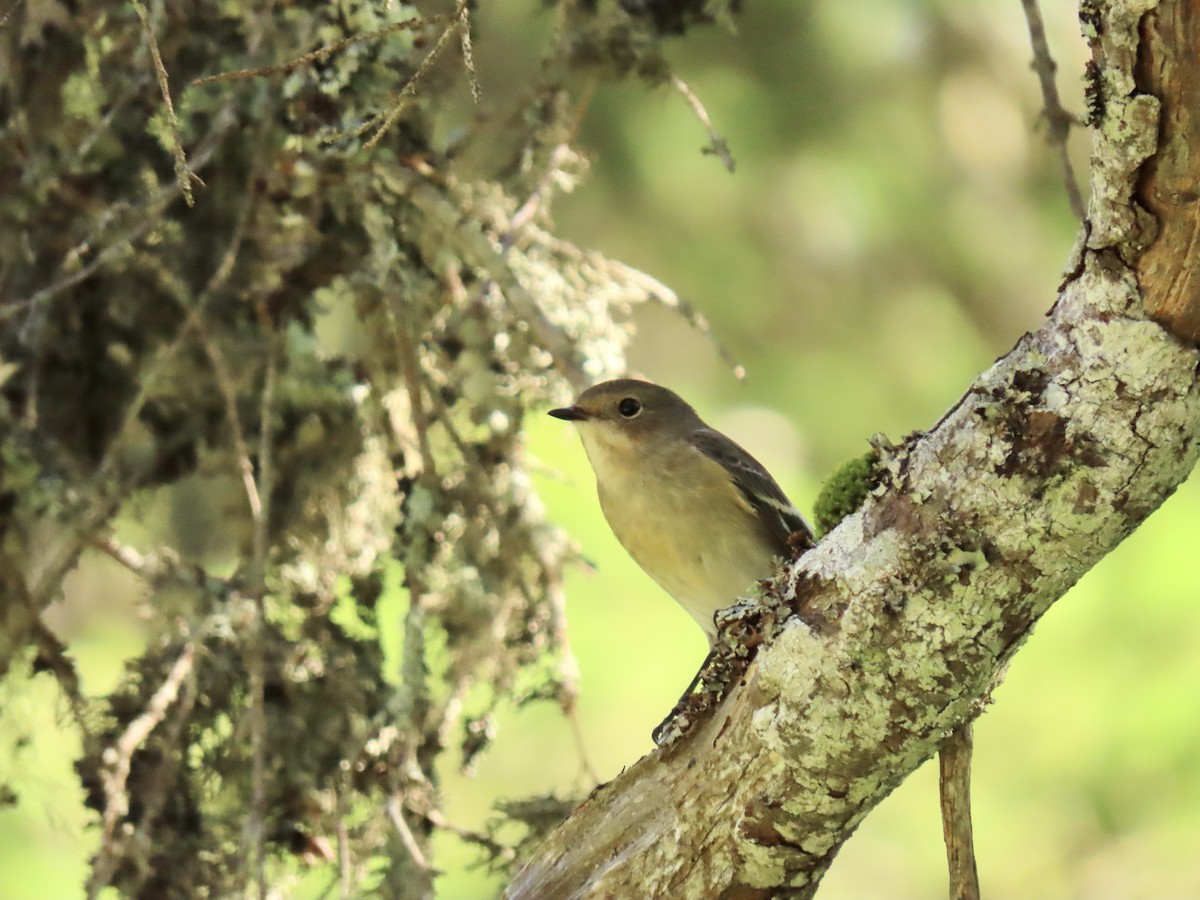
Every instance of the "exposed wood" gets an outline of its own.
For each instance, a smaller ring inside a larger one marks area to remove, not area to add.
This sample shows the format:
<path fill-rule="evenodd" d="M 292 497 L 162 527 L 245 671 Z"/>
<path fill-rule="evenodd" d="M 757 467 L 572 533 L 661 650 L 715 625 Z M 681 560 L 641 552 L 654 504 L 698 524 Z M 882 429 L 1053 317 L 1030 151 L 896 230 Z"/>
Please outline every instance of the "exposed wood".
<path fill-rule="evenodd" d="M 1139 90 L 1161 97 L 1163 103 L 1158 152 L 1142 169 L 1136 197 L 1157 220 L 1158 235 L 1135 265 L 1139 280 L 1145 292 L 1147 313 L 1189 342 L 1200 342 L 1200 65 L 1200 0 L 1173 0 L 1161 3 L 1146 18 L 1136 74 Z"/>

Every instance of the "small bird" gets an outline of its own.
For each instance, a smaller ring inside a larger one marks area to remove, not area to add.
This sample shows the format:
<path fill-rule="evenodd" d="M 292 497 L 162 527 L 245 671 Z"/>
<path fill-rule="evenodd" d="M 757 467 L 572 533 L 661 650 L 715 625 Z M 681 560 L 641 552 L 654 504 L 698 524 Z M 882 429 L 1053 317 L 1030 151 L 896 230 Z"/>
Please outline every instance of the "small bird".
<path fill-rule="evenodd" d="M 733 440 L 706 425 L 688 403 L 666 388 L 642 380 L 620 379 L 600 383 L 584 391 L 572 406 L 551 410 L 548 414 L 575 424 L 596 477 L 601 507 L 614 535 L 639 566 L 696 620 L 713 646 L 717 635 L 714 613 L 734 603 L 754 582 L 769 576 L 777 559 L 788 555 L 792 544 L 810 545 L 812 530 L 765 468 Z"/>

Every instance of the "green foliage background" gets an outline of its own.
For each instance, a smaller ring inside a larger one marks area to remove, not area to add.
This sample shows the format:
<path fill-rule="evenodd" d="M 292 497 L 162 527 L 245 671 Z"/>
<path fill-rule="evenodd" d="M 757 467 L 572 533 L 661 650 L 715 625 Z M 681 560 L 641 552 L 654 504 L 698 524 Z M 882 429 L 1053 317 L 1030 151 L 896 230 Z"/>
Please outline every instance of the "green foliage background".
<path fill-rule="evenodd" d="M 983 0 L 748 1 L 735 29 L 696 29 L 667 49 L 675 72 L 695 90 L 738 161 L 733 176 L 700 150 L 708 138 L 677 91 L 630 80 L 595 85 L 577 142 L 592 159 L 592 174 L 553 207 L 560 235 L 641 269 L 668 284 L 708 319 L 716 336 L 747 372 L 741 383 L 708 342 L 671 311 L 646 307 L 637 314 L 630 369 L 680 390 L 716 426 L 732 434 L 768 465 L 801 508 L 810 509 L 822 477 L 880 431 L 892 437 L 931 425 L 970 381 L 1048 309 L 1075 233 L 1053 154 L 1039 141 L 1037 92 L 1020 5 Z M 1199 603 L 1191 564 L 1200 524 L 1200 488 L 1192 482 L 1048 614 L 977 726 L 974 791 L 981 880 L 988 897 L 1162 897 L 1200 894 L 1194 851 L 1200 833 Z M 704 641 L 696 627 L 623 555 L 601 519 L 581 448 L 561 422 L 529 420 L 527 445 L 542 467 L 536 485 L 552 519 L 568 530 L 592 565 L 568 571 L 569 638 L 582 676 L 578 715 L 590 764 L 606 780 L 650 748 L 649 734 L 703 657 Z M 21 804 L 0 810 L 0 900 L 76 897 L 97 837 L 70 769 L 78 747 L 49 678 L 33 676 L 0 687 L 0 774 L 20 788 Z M 938 896 L 945 890 L 934 766 L 928 765 L 872 815 L 841 855 L 820 893 L 823 898 Z M 552 703 L 501 712 L 498 738 L 470 778 L 445 770 L 446 813 L 457 823 L 478 828 L 497 798 L 591 787 L 569 726 Z M 48 621 L 70 646 L 89 694 L 112 689 L 124 660 L 146 640 L 130 613 L 136 583 L 115 567 L 92 558 L 76 572 Z M 480 2 L 473 37 L 485 110 L 503 110 L 527 84 L 539 60 L 526 50 L 551 28 L 551 15 L 539 2 Z M 439 896 L 451 900 L 491 897 L 498 885 L 467 845 L 438 838 Z M 1044 9 L 1067 104 L 1078 111 L 1084 50 L 1068 3 Z M 329 881 L 320 864 L 299 874 L 294 896 L 313 896 Z M 444 128 L 461 127 L 470 107 L 465 87 Z M 1086 171 L 1086 136 L 1076 133 L 1071 149 L 1082 176 Z"/>

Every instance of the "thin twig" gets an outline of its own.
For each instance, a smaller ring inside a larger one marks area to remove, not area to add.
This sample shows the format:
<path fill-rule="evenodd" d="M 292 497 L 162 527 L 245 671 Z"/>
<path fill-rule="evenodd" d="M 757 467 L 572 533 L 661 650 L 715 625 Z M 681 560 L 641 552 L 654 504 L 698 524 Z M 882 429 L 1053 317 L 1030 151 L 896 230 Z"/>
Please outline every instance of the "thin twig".
<path fill-rule="evenodd" d="M 333 54 L 352 46 L 405 30 L 413 30 L 424 26 L 452 22 L 452 16 L 445 15 L 426 18 L 412 18 L 353 35 L 338 41 L 325 45 L 310 52 L 278 64 L 244 69 L 210 75 L 192 81 L 189 87 L 199 87 L 215 82 L 245 79 L 287 73 L 310 63 L 321 61 Z"/>
<path fill-rule="evenodd" d="M 128 545 L 119 542 L 109 535 L 92 534 L 86 538 L 87 545 L 102 553 L 151 586 L 169 582 L 190 587 L 213 581 L 215 577 L 196 564 L 184 565 L 174 550 L 169 548 L 143 553 Z"/>
<path fill-rule="evenodd" d="M 94 535 L 87 538 L 87 543 L 92 547 L 108 556 L 131 572 L 149 581 L 156 580 L 159 576 L 159 568 L 158 561 L 148 559 L 146 555 L 135 549 L 110 538 Z"/>
<path fill-rule="evenodd" d="M 579 691 L 577 666 L 571 650 L 568 632 L 565 595 L 560 584 L 547 577 L 541 583 L 552 613 L 551 623 L 554 645 L 561 647 L 562 657 L 559 668 L 559 689 L 556 696 L 559 706 L 568 722 L 582 771 L 594 786 L 600 784 L 600 778 L 591 761 L 576 704 Z M 539 562 L 543 573 L 549 572 L 551 567 L 547 559 L 541 558 Z"/>
<path fill-rule="evenodd" d="M 592 786 L 600 785 L 601 781 L 599 776 L 591 761 L 587 748 L 575 701 L 576 697 L 575 693 L 567 693 L 560 690 L 558 699 L 560 708 L 568 722 L 582 772 L 590 781 Z M 564 653 L 570 653 L 569 647 L 564 645 Z"/>
<path fill-rule="evenodd" d="M 250 808 L 247 814 L 245 830 L 251 876 L 256 886 L 259 900 L 267 900 L 268 895 L 265 868 L 266 843 L 265 830 L 267 800 L 266 795 L 266 731 L 264 653 L 263 645 L 265 632 L 263 602 L 261 596 L 253 598 L 254 610 L 254 624 L 247 662 L 250 700 L 251 778 Z"/>
<path fill-rule="evenodd" d="M 386 805 L 387 811 L 400 839 L 419 871 L 426 873 L 431 872 L 431 867 L 412 832 L 404 818 L 402 809 L 397 795 L 393 792 Z"/>
<path fill-rule="evenodd" d="M 237 391 L 229 367 L 219 346 L 210 336 L 199 312 L 189 316 L 187 323 L 197 336 L 205 354 L 209 359 L 213 374 L 223 401 L 233 441 L 236 459 L 252 520 L 256 525 L 262 519 L 262 502 L 256 482 L 248 445 L 237 407 Z"/>
<path fill-rule="evenodd" d="M 23 300 L 13 301 L 0 306 L 0 323 L 25 308 L 35 312 L 40 304 L 67 289 L 87 279 L 112 257 L 159 224 L 157 216 L 161 210 L 150 211 L 159 202 L 157 198 L 141 210 L 133 225 L 116 241 L 110 244 L 97 253 L 90 262 L 72 271 L 57 281 L 34 292 Z M 38 323 L 31 314 L 19 335 L 21 341 L 26 341 Z M 59 271 L 69 269 L 68 261 L 77 257 L 74 247 L 65 257 Z M 169 194 L 173 196 L 175 190 L 172 186 Z"/>
<path fill-rule="evenodd" d="M 131 422 L 138 417 L 154 385 L 157 368 L 175 356 L 180 344 L 189 332 L 195 331 L 203 350 L 208 357 L 224 404 L 234 445 L 234 454 L 237 461 L 253 522 L 261 519 L 261 503 L 248 448 L 238 410 L 236 385 L 218 343 L 211 338 L 206 326 L 204 314 L 211 297 L 221 290 L 232 273 L 241 248 L 254 202 L 254 192 L 249 192 L 249 198 L 240 212 L 224 254 L 199 296 L 191 303 L 189 290 L 175 272 L 162 266 L 155 270 L 167 292 L 173 297 L 185 313 L 184 321 L 166 349 L 160 349 L 159 354 L 139 379 L 139 392 L 126 408 L 124 422 L 111 441 L 98 471 L 105 476 L 118 458 L 116 451 Z"/>
<path fill-rule="evenodd" d="M 76 723 L 83 727 L 86 720 L 84 713 L 86 706 L 77 669 L 73 660 L 67 653 L 67 647 L 50 629 L 38 615 L 33 621 L 34 643 L 38 650 L 37 660 L 54 674 L 56 681 L 66 697 Z"/>
<path fill-rule="evenodd" d="M 1034 56 L 1032 66 L 1039 80 L 1043 101 L 1043 115 L 1047 123 L 1049 143 L 1055 148 L 1060 158 L 1066 192 L 1072 211 L 1078 219 L 1082 220 L 1086 213 L 1083 202 L 1068 151 L 1068 140 L 1071 128 L 1077 123 L 1077 119 L 1062 106 L 1057 89 L 1055 78 L 1057 66 L 1051 55 L 1039 6 L 1037 0 L 1021 0 L 1029 31 Z"/>
<path fill-rule="evenodd" d="M 253 203 L 252 198 L 243 207 L 221 260 L 195 304 L 187 308 L 185 327 L 195 332 L 210 363 L 224 404 L 234 444 L 234 451 L 252 519 L 256 524 L 262 516 L 262 502 L 255 478 L 248 445 L 237 407 L 237 393 L 231 371 L 218 344 L 211 337 L 205 324 L 204 311 L 210 298 L 222 288 L 232 272 L 241 248 Z"/>
<path fill-rule="evenodd" d="M 17 563 L 0 544 L 0 584 L 5 590 L 8 602 L 21 605 L 28 620 L 33 643 L 38 649 L 37 659 L 44 668 L 48 668 L 54 675 L 70 706 L 76 723 L 83 726 L 85 705 L 78 674 L 73 661 L 66 653 L 66 647 L 41 619 L 41 610 L 30 594 L 23 572 Z M 11 658 L 0 659 L 0 674 L 6 672 L 11 662 Z"/>
<path fill-rule="evenodd" d="M 189 207 L 195 206 L 192 188 L 193 181 L 203 186 L 202 180 L 190 169 L 182 144 L 178 120 L 170 93 L 169 79 L 150 21 L 148 12 L 140 0 L 132 0 L 134 8 L 138 15 L 151 52 L 158 82 L 167 113 L 168 124 L 172 139 L 175 164 L 176 181 Z"/>
<path fill-rule="evenodd" d="M 155 828 L 162 822 L 160 814 L 175 783 L 175 774 L 181 762 L 182 753 L 166 754 L 154 769 L 153 778 L 144 783 L 139 782 L 138 797 L 141 808 L 139 824 L 125 845 L 124 859 L 138 861 L 136 875 L 127 888 L 127 896 L 141 896 L 141 886 L 152 874 L 152 867 L 143 863 L 151 858 L 154 852 Z M 193 669 L 183 681 L 174 716 L 165 725 L 161 741 L 163 747 L 182 747 L 181 736 L 190 718 L 196 695 L 196 677 Z"/>
<path fill-rule="evenodd" d="M 475 66 L 472 48 L 470 23 L 469 18 L 469 4 L 465 2 L 460 2 L 456 16 L 460 35 L 460 45 L 463 58 L 463 64 L 467 74 L 473 100 L 477 105 L 481 100 L 481 91 Z"/>
<path fill-rule="evenodd" d="M 266 863 L 267 768 L 266 761 L 267 745 L 265 699 L 265 642 L 266 638 L 265 579 L 271 492 L 273 488 L 273 421 L 278 349 L 273 339 L 269 350 L 260 403 L 260 424 L 258 453 L 259 469 L 256 493 L 260 501 L 253 518 L 253 543 L 247 582 L 253 605 L 254 625 L 248 657 L 250 701 L 251 766 L 251 806 L 246 823 L 246 834 L 250 849 L 250 864 L 259 900 L 268 900 L 268 886 L 265 869 Z"/>
<path fill-rule="evenodd" d="M 942 745 L 939 752 L 941 809 L 949 875 L 949 900 L 979 900 L 980 892 L 974 848 L 970 801 L 970 774 L 972 750 L 972 725 L 968 722 L 956 727 Z"/>
<path fill-rule="evenodd" d="M 119 822 L 129 811 L 129 796 L 126 788 L 133 754 L 163 720 L 169 708 L 179 696 L 181 686 L 192 673 L 195 650 L 194 644 L 190 642 L 185 645 L 164 681 L 151 697 L 144 712 L 130 722 L 111 750 L 112 758 L 107 770 L 101 775 L 105 796 L 105 806 L 102 816 L 102 836 L 88 884 L 88 897 L 95 897 L 111 878 L 118 864 L 115 834 Z"/>
<path fill-rule="evenodd" d="M 493 837 L 478 831 L 460 826 L 448 820 L 435 807 L 428 810 L 413 809 L 417 814 L 421 815 L 434 827 L 454 834 L 465 842 L 472 843 L 485 849 L 494 859 L 504 862 L 512 861 L 515 857 L 514 849 L 501 843 Z"/>
<path fill-rule="evenodd" d="M 269 350 L 263 388 L 260 403 L 260 429 L 258 455 L 259 470 L 258 493 L 260 500 L 259 513 L 255 520 L 252 568 L 252 584 L 257 594 L 261 596 L 264 584 L 270 515 L 271 495 L 274 486 L 273 437 L 274 406 L 277 375 L 277 359 L 278 349 L 274 341 Z"/>
<path fill-rule="evenodd" d="M 429 71 L 437 57 L 457 32 L 461 30 L 465 21 L 463 14 L 467 0 L 459 0 L 452 23 L 448 26 L 398 94 L 392 106 L 384 116 L 376 131 L 364 144 L 364 150 L 371 150 L 377 145 L 383 136 L 395 123 L 406 108 L 414 95 L 419 81 Z M 361 134 L 373 127 L 378 118 L 373 118 L 354 133 Z"/>
<path fill-rule="evenodd" d="M 138 381 L 138 392 L 126 407 L 121 424 L 110 441 L 96 472 L 94 482 L 98 492 L 102 490 L 106 480 L 119 460 L 117 451 L 125 435 L 129 433 L 131 424 L 138 418 L 155 385 L 158 369 L 174 356 L 189 330 L 199 324 L 201 314 L 209 298 L 224 282 L 232 270 L 234 259 L 241 244 L 244 225 L 248 211 L 248 207 L 234 232 L 227 250 L 200 298 L 194 305 L 188 306 L 181 290 L 172 291 L 176 301 L 185 307 L 187 315 L 169 344 L 159 349 L 154 358 L 144 369 Z M 173 286 L 178 286 L 177 279 Z"/>
<path fill-rule="evenodd" d="M 699 98 L 686 83 L 672 72 L 672 83 L 675 88 L 689 103 L 708 134 L 710 145 L 703 149 L 703 153 L 717 156 L 729 172 L 733 173 L 735 169 L 735 161 L 730 151 L 726 140 L 716 131 L 706 110 Z"/>
<path fill-rule="evenodd" d="M 558 685 L 556 697 L 559 707 L 567 721 L 575 744 L 576 752 L 583 774 L 590 780 L 592 786 L 600 784 L 600 778 L 591 761 L 576 704 L 579 692 L 577 663 L 572 653 L 568 634 L 565 595 L 560 584 L 547 576 L 542 579 L 542 587 L 552 612 L 551 625 L 554 645 L 560 648 L 562 656 L 557 671 Z M 539 558 L 542 573 L 549 573 L 552 565 L 544 558 Z"/>
<path fill-rule="evenodd" d="M 220 262 L 199 297 L 196 305 L 202 309 L 212 295 L 222 289 L 230 277 L 241 250 L 251 213 L 254 207 L 256 195 L 252 187 L 247 186 L 247 199 L 236 221 L 228 244 Z"/>
<path fill-rule="evenodd" d="M 350 812 L 349 805 L 346 801 L 346 790 L 340 789 L 337 793 L 338 814 L 337 826 L 338 848 L 338 880 L 342 900 L 351 900 L 353 889 L 353 876 L 351 856 L 351 843 L 346 823 Z"/>

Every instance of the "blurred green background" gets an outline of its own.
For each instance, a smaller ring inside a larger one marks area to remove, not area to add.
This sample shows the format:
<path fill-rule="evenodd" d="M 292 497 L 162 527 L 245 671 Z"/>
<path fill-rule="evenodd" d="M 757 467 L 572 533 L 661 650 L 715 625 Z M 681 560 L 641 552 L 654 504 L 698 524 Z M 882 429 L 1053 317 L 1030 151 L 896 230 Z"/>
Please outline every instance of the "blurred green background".
<path fill-rule="evenodd" d="M 798 505 L 809 510 L 822 477 L 880 431 L 894 439 L 932 424 L 976 375 L 1043 319 L 1076 235 L 1056 159 L 1040 138 L 1038 93 L 1023 15 L 1016 0 L 861 0 L 855 3 L 748 0 L 736 31 L 697 31 L 668 50 L 677 72 L 698 94 L 738 162 L 733 176 L 700 149 L 708 140 L 691 109 L 671 87 L 605 83 L 592 95 L 578 142 L 592 159 L 592 176 L 553 207 L 561 235 L 661 278 L 701 312 L 748 375 L 740 382 L 706 340 L 670 311 L 644 308 L 638 315 L 630 369 L 683 392 L 709 421 L 744 444 L 773 471 Z M 1200 487 L 1189 484 L 1047 615 L 976 728 L 975 821 L 982 888 L 990 898 L 1149 898 L 1200 896 L 1200 715 L 1200 609 L 1191 559 L 1200 529 Z M 572 534 L 595 569 L 572 571 L 567 586 L 571 641 L 581 674 L 579 717 L 591 765 L 605 781 L 651 748 L 649 733 L 684 688 L 706 650 L 700 630 L 626 558 L 602 520 L 582 450 L 570 428 L 546 418 L 528 423 L 529 447 L 548 514 Z M 94 841 L 70 767 L 77 743 L 48 677 L 0 685 L 0 776 L 16 786 L 22 803 L 0 813 L 0 900 L 75 897 Z M 946 889 L 934 765 L 927 765 L 872 814 L 838 859 L 820 894 L 822 898 L 943 896 Z M 497 798 L 586 789 L 591 785 L 566 721 L 548 704 L 502 718 L 499 738 L 471 778 L 445 771 L 446 811 L 459 824 L 478 827 Z M 88 559 L 48 621 L 70 644 L 89 692 L 105 692 L 144 639 L 130 611 L 135 583 L 110 564 Z M 538 65 L 531 35 L 552 28 L 552 14 L 534 0 L 479 4 L 474 44 L 486 110 L 504 111 Z M 1043 8 L 1067 106 L 1080 110 L 1084 47 L 1070 3 Z M 491 897 L 500 881 L 474 866 L 474 852 L 449 837 L 441 844 L 439 896 L 453 900 Z M 312 896 L 329 874 L 318 871 L 296 884 L 296 896 Z M 1086 179 L 1087 136 L 1071 139 L 1078 171 Z M 168 526 L 171 510 L 151 511 L 149 526 Z"/>

